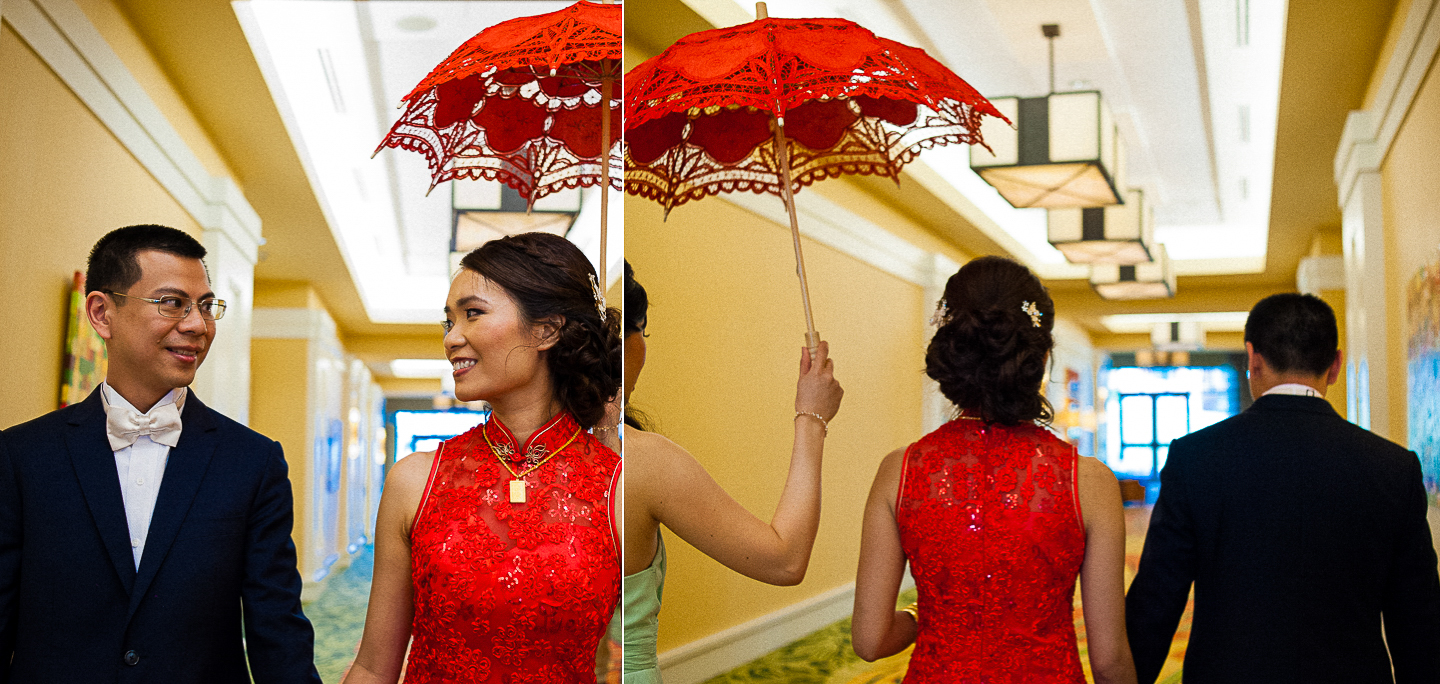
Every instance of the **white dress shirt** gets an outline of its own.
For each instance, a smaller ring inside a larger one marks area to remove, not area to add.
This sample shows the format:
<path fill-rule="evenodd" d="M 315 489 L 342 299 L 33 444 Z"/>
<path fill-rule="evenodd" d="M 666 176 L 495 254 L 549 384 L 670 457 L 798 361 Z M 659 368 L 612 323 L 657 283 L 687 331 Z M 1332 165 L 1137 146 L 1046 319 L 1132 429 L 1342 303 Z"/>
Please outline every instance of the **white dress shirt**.
<path fill-rule="evenodd" d="M 1273 394 L 1282 394 L 1304 396 L 1320 397 L 1322 396 L 1315 388 L 1299 383 L 1285 383 L 1271 388 L 1262 394 L 1262 396 Z"/>
<path fill-rule="evenodd" d="M 154 442 L 148 435 L 141 435 L 132 445 L 115 451 L 115 459 L 126 515 L 135 566 L 138 571 L 155 505 L 171 447 Z M 102 383 L 102 398 L 107 406 L 123 407 L 140 412 L 106 383 Z M 150 411 L 172 403 L 182 409 L 187 388 L 176 388 L 166 394 Z"/>

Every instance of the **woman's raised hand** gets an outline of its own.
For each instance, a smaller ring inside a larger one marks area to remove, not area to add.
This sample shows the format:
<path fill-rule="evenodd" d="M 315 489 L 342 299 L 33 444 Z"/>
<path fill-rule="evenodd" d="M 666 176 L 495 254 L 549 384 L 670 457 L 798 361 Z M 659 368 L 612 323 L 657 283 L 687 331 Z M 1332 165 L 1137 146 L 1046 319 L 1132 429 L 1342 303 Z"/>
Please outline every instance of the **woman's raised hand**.
<path fill-rule="evenodd" d="M 828 342 L 822 340 L 815 349 L 813 356 L 808 348 L 802 348 L 795 406 L 797 412 L 818 414 L 827 424 L 838 412 L 844 391 L 834 377 L 834 363 L 828 356 Z"/>

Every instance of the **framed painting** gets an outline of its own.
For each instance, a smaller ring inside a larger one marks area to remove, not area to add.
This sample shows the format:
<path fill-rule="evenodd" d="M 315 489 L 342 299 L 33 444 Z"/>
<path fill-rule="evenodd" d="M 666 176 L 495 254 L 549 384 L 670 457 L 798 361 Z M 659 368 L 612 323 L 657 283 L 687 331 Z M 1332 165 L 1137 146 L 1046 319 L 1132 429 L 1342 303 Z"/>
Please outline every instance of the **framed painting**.
<path fill-rule="evenodd" d="M 85 313 L 84 306 L 85 299 L 84 272 L 75 271 L 69 301 L 69 312 L 59 402 L 60 408 L 83 400 L 106 378 L 107 358 L 105 342 L 91 326 Z"/>
<path fill-rule="evenodd" d="M 1420 457 L 1426 488 L 1433 504 L 1440 504 L 1440 252 L 1437 252 L 1433 261 L 1421 267 L 1409 283 L 1407 315 L 1408 329 L 1407 369 L 1408 445 Z"/>

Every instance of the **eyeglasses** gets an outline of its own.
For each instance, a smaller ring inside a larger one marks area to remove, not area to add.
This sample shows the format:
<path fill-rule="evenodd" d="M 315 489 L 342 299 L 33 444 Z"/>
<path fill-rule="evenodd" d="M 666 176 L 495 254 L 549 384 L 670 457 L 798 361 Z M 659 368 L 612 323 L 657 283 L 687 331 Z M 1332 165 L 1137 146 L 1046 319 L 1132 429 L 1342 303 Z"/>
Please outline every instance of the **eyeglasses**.
<path fill-rule="evenodd" d="M 203 319 L 212 321 L 221 319 L 226 309 L 226 301 L 212 298 L 196 302 L 187 298 L 169 295 L 154 299 L 107 291 L 107 294 L 150 302 L 157 305 L 157 309 L 161 316 L 174 319 L 185 319 L 193 308 L 198 308 L 200 314 Z"/>

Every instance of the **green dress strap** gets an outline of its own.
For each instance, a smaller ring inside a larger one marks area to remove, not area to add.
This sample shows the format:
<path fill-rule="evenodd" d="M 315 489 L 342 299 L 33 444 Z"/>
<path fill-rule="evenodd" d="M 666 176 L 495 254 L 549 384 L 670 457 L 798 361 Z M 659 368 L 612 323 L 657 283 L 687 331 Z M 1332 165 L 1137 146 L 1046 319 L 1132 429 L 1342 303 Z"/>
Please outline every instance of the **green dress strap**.
<path fill-rule="evenodd" d="M 657 551 L 651 565 L 645 569 L 624 577 L 623 603 L 624 607 L 624 639 L 623 644 L 624 684 L 661 684 L 657 655 L 658 615 L 660 610 L 666 566 L 666 558 L 663 538 L 657 530 Z"/>

